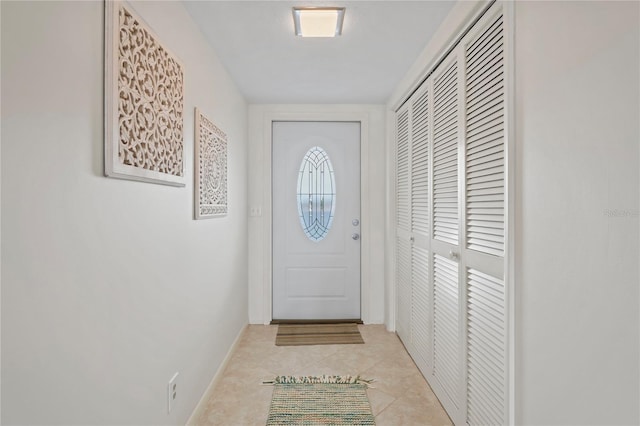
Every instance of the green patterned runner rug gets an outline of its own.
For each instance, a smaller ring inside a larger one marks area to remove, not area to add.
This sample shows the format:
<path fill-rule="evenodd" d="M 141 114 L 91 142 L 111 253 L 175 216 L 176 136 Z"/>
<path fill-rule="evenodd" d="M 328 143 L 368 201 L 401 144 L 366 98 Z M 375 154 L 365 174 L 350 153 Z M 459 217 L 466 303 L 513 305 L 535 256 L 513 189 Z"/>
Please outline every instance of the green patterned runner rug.
<path fill-rule="evenodd" d="M 371 381 L 352 376 L 314 376 L 302 377 L 278 376 L 273 380 L 265 383 L 274 385 L 273 395 L 267 422 L 267 426 L 278 425 L 375 425 L 374 418 L 366 392 L 368 385 Z"/>

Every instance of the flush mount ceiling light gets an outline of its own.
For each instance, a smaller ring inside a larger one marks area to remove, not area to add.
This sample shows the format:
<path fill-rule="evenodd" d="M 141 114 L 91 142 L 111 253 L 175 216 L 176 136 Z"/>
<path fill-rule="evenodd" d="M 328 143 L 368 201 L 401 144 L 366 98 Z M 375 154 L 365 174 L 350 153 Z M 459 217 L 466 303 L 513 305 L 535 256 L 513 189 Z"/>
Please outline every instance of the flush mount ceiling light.
<path fill-rule="evenodd" d="M 295 35 L 305 37 L 333 37 L 341 35 L 343 22 L 344 18 L 345 8 L 333 7 L 294 7 L 293 12 L 295 28 Z"/>

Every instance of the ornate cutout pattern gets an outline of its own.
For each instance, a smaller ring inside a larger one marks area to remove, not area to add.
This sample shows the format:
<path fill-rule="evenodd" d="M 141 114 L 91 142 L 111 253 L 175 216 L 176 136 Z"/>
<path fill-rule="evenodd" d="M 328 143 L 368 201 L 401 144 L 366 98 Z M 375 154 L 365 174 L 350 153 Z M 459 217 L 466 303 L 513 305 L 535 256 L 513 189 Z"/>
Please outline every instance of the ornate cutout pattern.
<path fill-rule="evenodd" d="M 181 63 L 161 44 L 153 33 L 134 12 L 120 3 L 107 1 L 107 24 L 106 52 L 107 80 L 105 85 L 107 100 L 107 130 L 105 172 L 108 176 L 184 186 L 184 139 L 183 135 L 184 75 Z"/>
<path fill-rule="evenodd" d="M 333 221 L 336 199 L 334 171 L 327 152 L 318 145 L 309 149 L 301 162 L 297 187 L 297 203 L 300 223 L 305 234 L 311 241 L 318 242 L 325 238 L 328 233 Z"/>
<path fill-rule="evenodd" d="M 197 219 L 202 219 L 225 215 L 227 211 L 227 136 L 196 108 L 196 165 L 195 184 L 196 192 L 195 196 L 196 202 L 195 211 Z"/>

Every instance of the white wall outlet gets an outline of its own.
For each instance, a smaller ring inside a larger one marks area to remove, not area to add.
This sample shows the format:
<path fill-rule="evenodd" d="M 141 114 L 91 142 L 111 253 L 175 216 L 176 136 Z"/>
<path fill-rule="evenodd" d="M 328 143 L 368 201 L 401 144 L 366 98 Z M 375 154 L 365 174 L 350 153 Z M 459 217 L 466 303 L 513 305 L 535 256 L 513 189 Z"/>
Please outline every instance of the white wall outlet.
<path fill-rule="evenodd" d="M 168 383 L 167 388 L 167 407 L 168 413 L 170 413 L 175 403 L 177 398 L 178 388 L 178 384 L 177 382 L 179 374 L 177 371 L 173 376 Z"/>

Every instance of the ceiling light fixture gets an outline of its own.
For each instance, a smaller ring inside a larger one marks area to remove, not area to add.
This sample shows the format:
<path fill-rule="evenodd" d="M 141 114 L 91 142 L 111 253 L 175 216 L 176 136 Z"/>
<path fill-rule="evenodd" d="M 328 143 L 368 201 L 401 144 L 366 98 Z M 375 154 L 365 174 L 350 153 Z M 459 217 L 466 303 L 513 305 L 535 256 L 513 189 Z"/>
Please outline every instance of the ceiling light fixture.
<path fill-rule="evenodd" d="M 293 7 L 293 13 L 295 28 L 295 35 L 305 37 L 333 37 L 341 35 L 344 17 L 345 8 L 333 7 Z"/>

